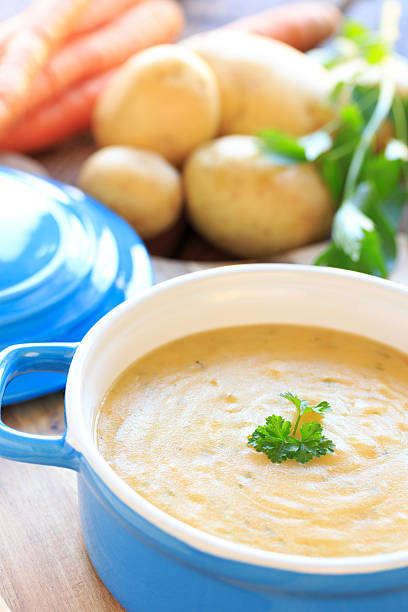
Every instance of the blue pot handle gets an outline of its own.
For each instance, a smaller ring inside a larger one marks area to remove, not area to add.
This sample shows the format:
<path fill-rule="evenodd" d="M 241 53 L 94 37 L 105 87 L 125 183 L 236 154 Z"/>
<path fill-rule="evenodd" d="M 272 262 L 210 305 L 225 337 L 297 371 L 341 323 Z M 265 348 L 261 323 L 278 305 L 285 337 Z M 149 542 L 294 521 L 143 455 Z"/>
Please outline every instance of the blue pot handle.
<path fill-rule="evenodd" d="M 0 456 L 9 459 L 20 461 L 78 469 L 79 454 L 66 441 L 65 434 L 57 436 L 46 436 L 26 433 L 10 428 L 1 421 L 1 401 L 7 385 L 13 378 L 26 373 L 40 371 L 67 372 L 78 344 L 74 343 L 43 343 L 41 344 L 29 344 L 15 345 L 7 348 L 0 352 Z"/>

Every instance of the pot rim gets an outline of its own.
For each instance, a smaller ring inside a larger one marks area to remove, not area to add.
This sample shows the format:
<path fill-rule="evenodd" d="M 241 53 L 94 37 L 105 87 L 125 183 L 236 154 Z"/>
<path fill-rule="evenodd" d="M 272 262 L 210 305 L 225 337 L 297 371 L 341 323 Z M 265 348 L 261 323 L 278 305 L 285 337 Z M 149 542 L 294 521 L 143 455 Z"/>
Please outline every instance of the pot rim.
<path fill-rule="evenodd" d="M 69 371 L 65 395 L 68 443 L 83 456 L 91 468 L 108 488 L 133 511 L 158 528 L 196 550 L 219 558 L 266 568 L 303 573 L 331 575 L 363 574 L 395 569 L 408 566 L 408 550 L 371 555 L 342 557 L 312 557 L 301 555 L 277 553 L 222 539 L 195 528 L 171 516 L 149 502 L 122 480 L 103 458 L 85 422 L 81 407 L 80 386 L 79 382 L 86 369 L 87 360 L 96 343 L 100 343 L 106 331 L 126 313 L 136 308 L 137 304 L 181 285 L 213 277 L 246 274 L 254 271 L 271 273 L 278 272 L 307 274 L 324 278 L 328 276 L 376 286 L 381 290 L 406 296 L 408 302 L 408 288 L 397 283 L 360 273 L 332 268 L 293 264 L 238 264 L 201 270 L 167 280 L 152 287 L 114 308 L 94 325 L 81 342 L 75 354 Z"/>

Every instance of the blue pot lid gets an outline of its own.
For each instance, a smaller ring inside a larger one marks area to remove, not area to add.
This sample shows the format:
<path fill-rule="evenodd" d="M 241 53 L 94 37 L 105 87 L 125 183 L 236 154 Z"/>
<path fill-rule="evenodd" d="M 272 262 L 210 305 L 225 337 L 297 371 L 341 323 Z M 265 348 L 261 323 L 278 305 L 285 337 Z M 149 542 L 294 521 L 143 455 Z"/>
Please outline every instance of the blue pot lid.
<path fill-rule="evenodd" d="M 0 167 L 0 349 L 12 344 L 27 342 L 79 341 L 93 324 L 117 304 L 150 286 L 153 282 L 151 262 L 143 242 L 121 218 L 76 188 L 48 179 L 41 178 L 19 171 Z M 65 383 L 65 375 L 47 374 L 26 375 L 11 382 L 6 391 L 5 403 L 29 399 L 63 387 Z"/>

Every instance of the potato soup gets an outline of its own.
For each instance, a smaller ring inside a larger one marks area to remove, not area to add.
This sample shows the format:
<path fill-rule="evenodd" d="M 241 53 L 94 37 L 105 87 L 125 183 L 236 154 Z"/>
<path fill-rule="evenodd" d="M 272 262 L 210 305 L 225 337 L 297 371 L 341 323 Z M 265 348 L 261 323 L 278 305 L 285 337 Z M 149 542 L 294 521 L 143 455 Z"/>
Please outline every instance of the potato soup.
<path fill-rule="evenodd" d="M 116 473 L 141 495 L 157 507 L 187 524 L 219 537 L 269 551 L 314 556 L 345 556 L 397 551 L 408 548 L 408 356 L 385 345 L 354 335 L 320 328 L 283 325 L 256 325 L 220 329 L 187 336 L 155 349 L 131 365 L 116 381 L 105 396 L 96 420 L 97 445 L 102 455 Z M 335 443 L 335 452 L 302 465 L 292 459 L 280 464 L 271 462 L 266 455 L 248 446 L 248 437 L 272 413 L 294 422 L 295 407 L 279 395 L 287 390 L 314 403 L 328 401 L 333 410 L 322 415 L 308 413 L 301 421 L 320 421 L 325 435 Z"/>

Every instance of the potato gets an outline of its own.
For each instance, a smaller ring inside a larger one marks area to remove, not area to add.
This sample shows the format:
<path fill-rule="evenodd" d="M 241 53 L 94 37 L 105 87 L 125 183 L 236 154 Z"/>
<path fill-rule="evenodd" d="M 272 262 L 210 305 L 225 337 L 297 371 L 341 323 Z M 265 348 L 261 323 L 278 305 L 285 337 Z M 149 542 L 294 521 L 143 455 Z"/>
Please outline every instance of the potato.
<path fill-rule="evenodd" d="M 132 225 L 142 238 L 152 238 L 170 228 L 177 220 L 180 214 L 182 205 L 182 193 L 180 175 L 168 162 L 155 153 L 119 146 L 112 146 L 101 149 L 89 157 L 81 168 L 78 183 L 83 190 L 119 214 Z"/>
<path fill-rule="evenodd" d="M 275 128 L 296 136 L 303 135 L 319 128 L 333 116 L 327 104 L 327 96 L 330 84 L 328 72 L 312 59 L 283 43 L 259 36 L 246 33 L 225 30 L 196 35 L 181 43 L 198 53 L 212 68 L 218 81 L 221 97 L 221 134 L 254 134 L 266 128 Z"/>
<path fill-rule="evenodd" d="M 279 165 L 270 154 L 262 152 L 260 140 L 256 137 L 235 135 L 224 137 L 203 145 L 192 154 L 185 165 L 184 178 L 187 200 L 187 215 L 198 232 L 219 248 L 232 254 L 244 257 L 257 257 L 270 256 L 277 252 L 303 245 L 326 236 L 330 227 L 334 210 L 328 190 L 314 166 L 310 163 Z"/>
<path fill-rule="evenodd" d="M 93 130 L 96 141 L 101 145 L 127 145 L 150 150 L 159 153 L 171 162 L 177 164 L 183 160 L 200 144 L 214 137 L 217 132 L 219 124 L 219 93 L 215 77 L 211 70 L 203 60 L 188 49 L 175 45 L 159 45 L 135 55 L 120 68 L 100 97 L 96 105 L 93 118 Z"/>

